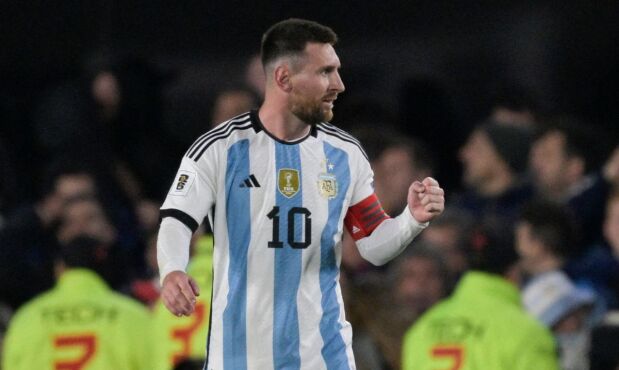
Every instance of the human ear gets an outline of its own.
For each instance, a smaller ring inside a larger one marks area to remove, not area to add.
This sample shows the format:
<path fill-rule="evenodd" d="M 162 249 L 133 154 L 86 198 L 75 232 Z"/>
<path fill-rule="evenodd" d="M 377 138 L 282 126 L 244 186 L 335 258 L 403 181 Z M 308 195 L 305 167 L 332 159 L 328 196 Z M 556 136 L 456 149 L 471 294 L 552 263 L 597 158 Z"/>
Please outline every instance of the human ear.
<path fill-rule="evenodd" d="M 282 90 L 289 93 L 292 89 L 290 78 L 290 71 L 287 65 L 280 65 L 275 68 L 274 74 L 274 79 L 277 86 Z"/>

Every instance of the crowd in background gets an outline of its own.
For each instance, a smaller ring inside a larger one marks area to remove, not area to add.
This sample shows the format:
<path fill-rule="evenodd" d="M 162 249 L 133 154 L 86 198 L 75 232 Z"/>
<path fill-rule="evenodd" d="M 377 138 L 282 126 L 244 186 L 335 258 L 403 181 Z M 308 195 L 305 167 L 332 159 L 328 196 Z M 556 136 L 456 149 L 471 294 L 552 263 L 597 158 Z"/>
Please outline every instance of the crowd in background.
<path fill-rule="evenodd" d="M 619 327 L 615 313 L 619 308 L 619 145 L 613 136 L 587 124 L 587 118 L 538 112 L 529 94 L 514 86 L 506 86 L 497 96 L 486 117 L 460 138 L 441 111 L 435 111 L 422 122 L 409 119 L 422 102 L 412 98 L 398 114 L 372 101 L 355 98 L 336 104 L 334 123 L 357 137 L 363 144 L 373 168 L 375 190 L 387 212 L 394 215 L 404 210 L 409 183 L 432 175 L 446 187 L 446 212 L 429 226 L 401 256 L 379 269 L 361 258 L 348 234 L 343 236 L 341 279 L 349 321 L 353 322 L 356 363 L 360 370 L 401 369 L 403 336 L 419 317 L 451 294 L 461 278 L 474 264 L 477 229 L 490 222 L 499 227 L 517 252 L 519 260 L 515 272 L 525 309 L 554 334 L 563 369 L 618 369 Z M 158 281 L 155 248 L 160 206 L 171 183 L 179 160 L 196 135 L 225 120 L 259 106 L 263 91 L 259 58 L 249 60 L 244 84 L 223 86 L 210 101 L 196 101 L 196 106 L 209 106 L 209 116 L 191 120 L 191 109 L 181 115 L 200 127 L 174 126 L 164 119 L 162 87 L 166 79 L 144 60 L 97 58 L 84 67 L 82 79 L 67 81 L 42 94 L 31 114 L 33 147 L 11 152 L 7 143 L 0 143 L 0 317 L 3 332 L 11 322 L 11 317 L 36 296 L 52 289 L 61 270 L 57 266 L 68 248 L 88 237 L 98 248 L 97 272 L 114 291 L 136 300 L 157 317 Z M 209 229 L 207 221 L 196 235 L 193 270 L 199 274 L 210 274 Z M 23 172 L 23 160 L 33 151 L 43 162 L 30 163 L 26 177 Z M 204 307 L 208 308 L 208 276 L 202 279 Z M 182 368 L 182 355 L 163 366 Z M 197 346 L 205 346 L 206 333 L 200 335 Z M 196 326 L 208 324 L 207 313 Z M 164 334 L 154 341 L 169 340 Z"/>

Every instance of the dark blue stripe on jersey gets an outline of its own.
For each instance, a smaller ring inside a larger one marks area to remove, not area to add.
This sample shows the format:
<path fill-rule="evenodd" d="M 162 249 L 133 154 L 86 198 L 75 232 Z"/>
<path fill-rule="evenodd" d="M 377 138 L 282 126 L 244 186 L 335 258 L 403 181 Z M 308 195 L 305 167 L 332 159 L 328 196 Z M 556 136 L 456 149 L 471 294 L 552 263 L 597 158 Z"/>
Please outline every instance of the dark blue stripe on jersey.
<path fill-rule="evenodd" d="M 250 199 L 249 193 L 246 189 L 238 187 L 238 183 L 250 175 L 249 141 L 245 139 L 237 142 L 229 148 L 228 153 L 226 175 L 226 207 L 227 227 L 229 243 L 228 282 L 227 304 L 223 314 L 223 344 L 224 370 L 247 370 L 246 327 L 247 281 L 247 254 L 251 236 Z"/>
<path fill-rule="evenodd" d="M 196 148 L 196 150 L 201 148 L 200 152 L 193 159 L 197 162 L 207 149 L 215 142 L 221 139 L 224 139 L 230 136 L 233 131 L 240 130 L 252 129 L 252 125 L 250 121 L 242 123 L 244 126 L 230 126 L 228 131 L 224 132 L 219 135 L 211 137 L 200 147 Z"/>
<path fill-rule="evenodd" d="M 324 132 L 325 134 L 333 136 L 338 138 L 342 140 L 353 144 L 358 147 L 361 152 L 366 159 L 369 160 L 367 155 L 358 141 L 351 136 L 346 134 L 346 135 L 340 133 L 322 124 L 321 124 L 317 126 L 317 130 Z"/>
<path fill-rule="evenodd" d="M 291 370 L 300 369 L 300 354 L 299 349 L 300 345 L 297 303 L 297 293 L 301 279 L 302 259 L 302 249 L 293 249 L 288 242 L 288 213 L 292 207 L 302 207 L 302 178 L 299 145 L 285 145 L 275 141 L 276 167 L 276 204 L 279 208 L 279 240 L 284 242 L 283 248 L 274 248 L 274 300 L 273 323 L 273 349 L 274 369 L 284 369 Z M 298 171 L 298 191 L 289 198 L 283 195 L 279 190 L 279 174 L 282 169 L 293 169 Z M 303 242 L 303 217 L 297 217 L 293 220 L 296 225 L 289 225 L 294 229 L 294 242 Z"/>
<path fill-rule="evenodd" d="M 350 182 L 350 172 L 347 152 L 332 146 L 324 141 L 324 148 L 325 156 L 334 166 L 333 172 L 337 182 L 337 193 L 335 198 L 329 200 L 328 207 L 328 219 L 321 236 L 320 288 L 322 293 L 321 304 L 323 312 L 320 323 L 320 330 L 324 344 L 321 352 L 328 370 L 350 370 L 346 351 L 347 347 L 341 335 L 342 326 L 339 321 L 341 308 L 337 298 L 337 286 L 339 270 L 334 249 L 335 242 L 334 238 L 338 230 L 338 225 L 343 211 L 343 204 Z"/>
<path fill-rule="evenodd" d="M 191 147 L 188 150 L 186 156 L 191 157 L 190 153 L 198 146 L 199 146 L 206 140 L 210 137 L 223 132 L 231 125 L 239 123 L 243 123 L 249 119 L 249 113 L 244 114 L 240 115 L 231 119 L 225 123 L 214 128 L 210 130 L 195 140 Z"/>
<path fill-rule="evenodd" d="M 193 219 L 193 217 L 182 211 L 177 209 L 164 209 L 160 211 L 160 218 L 161 220 L 166 217 L 172 217 L 178 220 L 187 226 L 192 232 L 192 233 L 196 231 L 199 225 L 198 222 Z"/>

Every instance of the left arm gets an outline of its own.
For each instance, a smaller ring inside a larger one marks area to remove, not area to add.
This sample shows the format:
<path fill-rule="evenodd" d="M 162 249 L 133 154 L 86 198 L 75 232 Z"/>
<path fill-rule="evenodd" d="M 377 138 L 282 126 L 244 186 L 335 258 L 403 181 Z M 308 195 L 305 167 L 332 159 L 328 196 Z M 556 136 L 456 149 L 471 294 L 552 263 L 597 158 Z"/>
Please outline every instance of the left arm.
<path fill-rule="evenodd" d="M 444 208 L 444 192 L 435 179 L 429 177 L 420 182 L 416 181 L 409 187 L 407 208 L 396 218 L 389 218 L 384 212 L 377 197 L 373 194 L 349 209 L 345 219 L 345 224 L 352 236 L 356 241 L 359 251 L 363 258 L 376 265 L 382 265 L 400 254 L 421 231 L 427 226 L 429 222 L 441 213 Z"/>

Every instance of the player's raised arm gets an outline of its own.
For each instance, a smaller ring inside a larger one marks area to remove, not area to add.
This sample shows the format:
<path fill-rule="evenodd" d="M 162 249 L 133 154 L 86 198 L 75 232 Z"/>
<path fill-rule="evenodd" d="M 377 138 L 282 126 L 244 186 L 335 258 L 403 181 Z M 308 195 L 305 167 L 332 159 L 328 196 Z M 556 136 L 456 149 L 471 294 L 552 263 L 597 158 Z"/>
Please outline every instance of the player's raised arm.
<path fill-rule="evenodd" d="M 390 218 L 384 211 L 377 197 L 373 194 L 349 208 L 345 221 L 346 227 L 354 239 L 363 258 L 376 265 L 382 265 L 400 254 L 406 247 L 428 224 L 432 220 L 444 210 L 444 191 L 435 179 L 429 177 L 420 182 L 416 181 L 409 187 L 408 200 L 408 205 L 398 217 Z"/>

